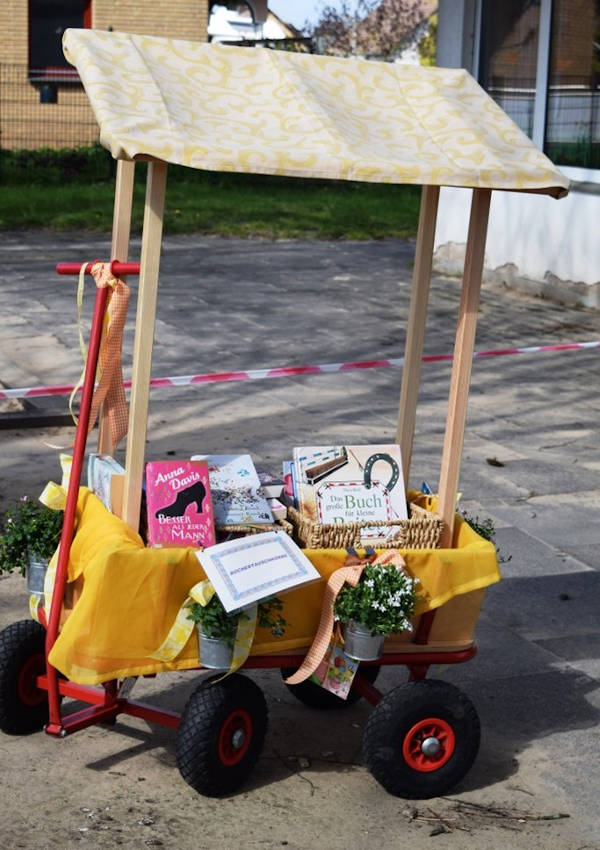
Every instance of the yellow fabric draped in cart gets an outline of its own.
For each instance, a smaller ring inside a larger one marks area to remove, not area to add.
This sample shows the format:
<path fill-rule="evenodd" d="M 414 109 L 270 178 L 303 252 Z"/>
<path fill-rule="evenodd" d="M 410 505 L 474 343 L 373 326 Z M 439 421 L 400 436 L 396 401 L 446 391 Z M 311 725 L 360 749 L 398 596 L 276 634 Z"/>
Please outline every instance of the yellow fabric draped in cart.
<path fill-rule="evenodd" d="M 81 487 L 77 509 L 77 532 L 71 549 L 68 580 L 76 583 L 81 592 L 66 620 L 50 655 L 50 662 L 73 682 L 95 684 L 114 678 L 197 667 L 198 661 L 196 636 L 191 637 L 180 654 L 172 662 L 162 662 L 150 657 L 164 641 L 190 589 L 205 577 L 193 549 L 146 549 L 138 534 L 118 518 L 109 513 L 89 490 Z M 408 572 L 420 578 L 423 595 L 415 613 L 440 606 L 454 596 L 483 588 L 499 579 L 495 548 L 457 518 L 455 537 L 456 550 L 403 550 Z M 344 565 L 347 555 L 346 550 L 306 550 L 307 555 L 324 579 L 282 595 L 283 615 L 289 624 L 283 637 L 273 637 L 267 629 L 257 628 L 251 655 L 298 651 L 311 645 L 318 626 L 325 583 L 330 574 Z"/>

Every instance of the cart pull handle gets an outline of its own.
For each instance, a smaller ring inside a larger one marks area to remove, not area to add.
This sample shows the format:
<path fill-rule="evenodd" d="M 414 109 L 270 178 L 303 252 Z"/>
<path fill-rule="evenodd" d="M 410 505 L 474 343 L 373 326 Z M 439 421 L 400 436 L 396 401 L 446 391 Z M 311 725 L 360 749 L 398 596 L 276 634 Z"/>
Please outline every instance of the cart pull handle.
<path fill-rule="evenodd" d="M 115 277 L 120 277 L 130 274 L 139 274 L 140 268 L 140 263 L 136 262 L 121 262 L 117 260 L 113 260 L 110 264 L 110 268 L 111 274 Z M 56 264 L 56 272 L 60 275 L 66 275 L 77 276 L 80 272 L 82 263 L 60 262 Z M 85 270 L 85 274 L 91 274 L 94 263 L 87 263 Z"/>

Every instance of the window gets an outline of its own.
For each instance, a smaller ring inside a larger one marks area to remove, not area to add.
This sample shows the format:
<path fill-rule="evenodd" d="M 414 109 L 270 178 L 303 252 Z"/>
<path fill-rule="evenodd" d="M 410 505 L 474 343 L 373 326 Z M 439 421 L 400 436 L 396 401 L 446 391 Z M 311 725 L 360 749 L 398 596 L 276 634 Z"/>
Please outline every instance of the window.
<path fill-rule="evenodd" d="M 481 27 L 480 32 L 479 81 L 496 101 L 531 138 L 558 164 L 600 168 L 600 0 L 505 0 L 501 3 L 494 0 L 480 0 Z"/>
<path fill-rule="evenodd" d="M 252 6 L 246 2 L 237 2 L 237 0 L 216 0 L 210 4 L 208 32 L 210 42 L 236 43 L 247 39 L 251 40 L 262 37 L 262 27 L 257 27 Z"/>
<path fill-rule="evenodd" d="M 82 28 L 91 26 L 91 0 L 29 0 L 29 77 L 33 80 L 57 82 L 63 80 L 79 80 L 77 73 L 67 62 L 62 52 L 62 36 L 65 30 L 70 27 Z"/>
<path fill-rule="evenodd" d="M 540 3 L 529 0 L 506 0 L 502 3 L 484 0 L 481 12 L 480 83 L 526 134 L 533 136 L 533 128 L 540 15 Z"/>
<path fill-rule="evenodd" d="M 600 0 L 553 0 L 545 137 L 545 150 L 552 159 L 565 165 L 576 165 L 600 169 Z"/>

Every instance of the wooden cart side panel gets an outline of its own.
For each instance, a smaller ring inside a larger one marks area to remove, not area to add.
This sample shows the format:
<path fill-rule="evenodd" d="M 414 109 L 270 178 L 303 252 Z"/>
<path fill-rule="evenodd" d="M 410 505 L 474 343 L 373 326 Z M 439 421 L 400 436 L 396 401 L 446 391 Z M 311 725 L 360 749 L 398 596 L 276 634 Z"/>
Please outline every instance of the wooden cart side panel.
<path fill-rule="evenodd" d="M 412 633 L 407 632 L 389 637 L 385 642 L 385 652 L 426 652 L 450 650 L 457 650 L 469 648 L 474 643 L 474 633 L 478 617 L 485 594 L 485 588 L 462 594 L 454 597 L 435 610 L 436 615 L 426 644 L 418 645 L 412 642 Z M 413 630 L 417 629 L 419 616 L 413 622 Z"/>

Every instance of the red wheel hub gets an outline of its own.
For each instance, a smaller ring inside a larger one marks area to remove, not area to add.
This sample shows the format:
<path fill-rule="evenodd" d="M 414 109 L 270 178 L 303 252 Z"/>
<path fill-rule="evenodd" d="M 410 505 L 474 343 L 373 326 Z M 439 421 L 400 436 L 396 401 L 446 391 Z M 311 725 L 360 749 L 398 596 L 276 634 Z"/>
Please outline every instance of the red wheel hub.
<path fill-rule="evenodd" d="M 406 733 L 402 745 L 402 754 L 408 766 L 419 772 L 431 772 L 439 769 L 448 762 L 455 750 L 456 742 L 454 733 L 451 726 L 444 720 L 440 718 L 426 718 L 417 723 Z"/>
<path fill-rule="evenodd" d="M 19 699 L 24 705 L 31 706 L 39 705 L 46 697 L 46 692 L 38 688 L 36 681 L 38 676 L 45 672 L 45 658 L 43 654 L 39 653 L 29 658 L 23 665 L 19 673 L 17 681 L 17 691 Z"/>
<path fill-rule="evenodd" d="M 245 709 L 236 709 L 228 715 L 221 728 L 218 741 L 218 753 L 221 763 L 229 767 L 233 766 L 242 761 L 250 745 L 253 729 L 252 717 Z"/>

